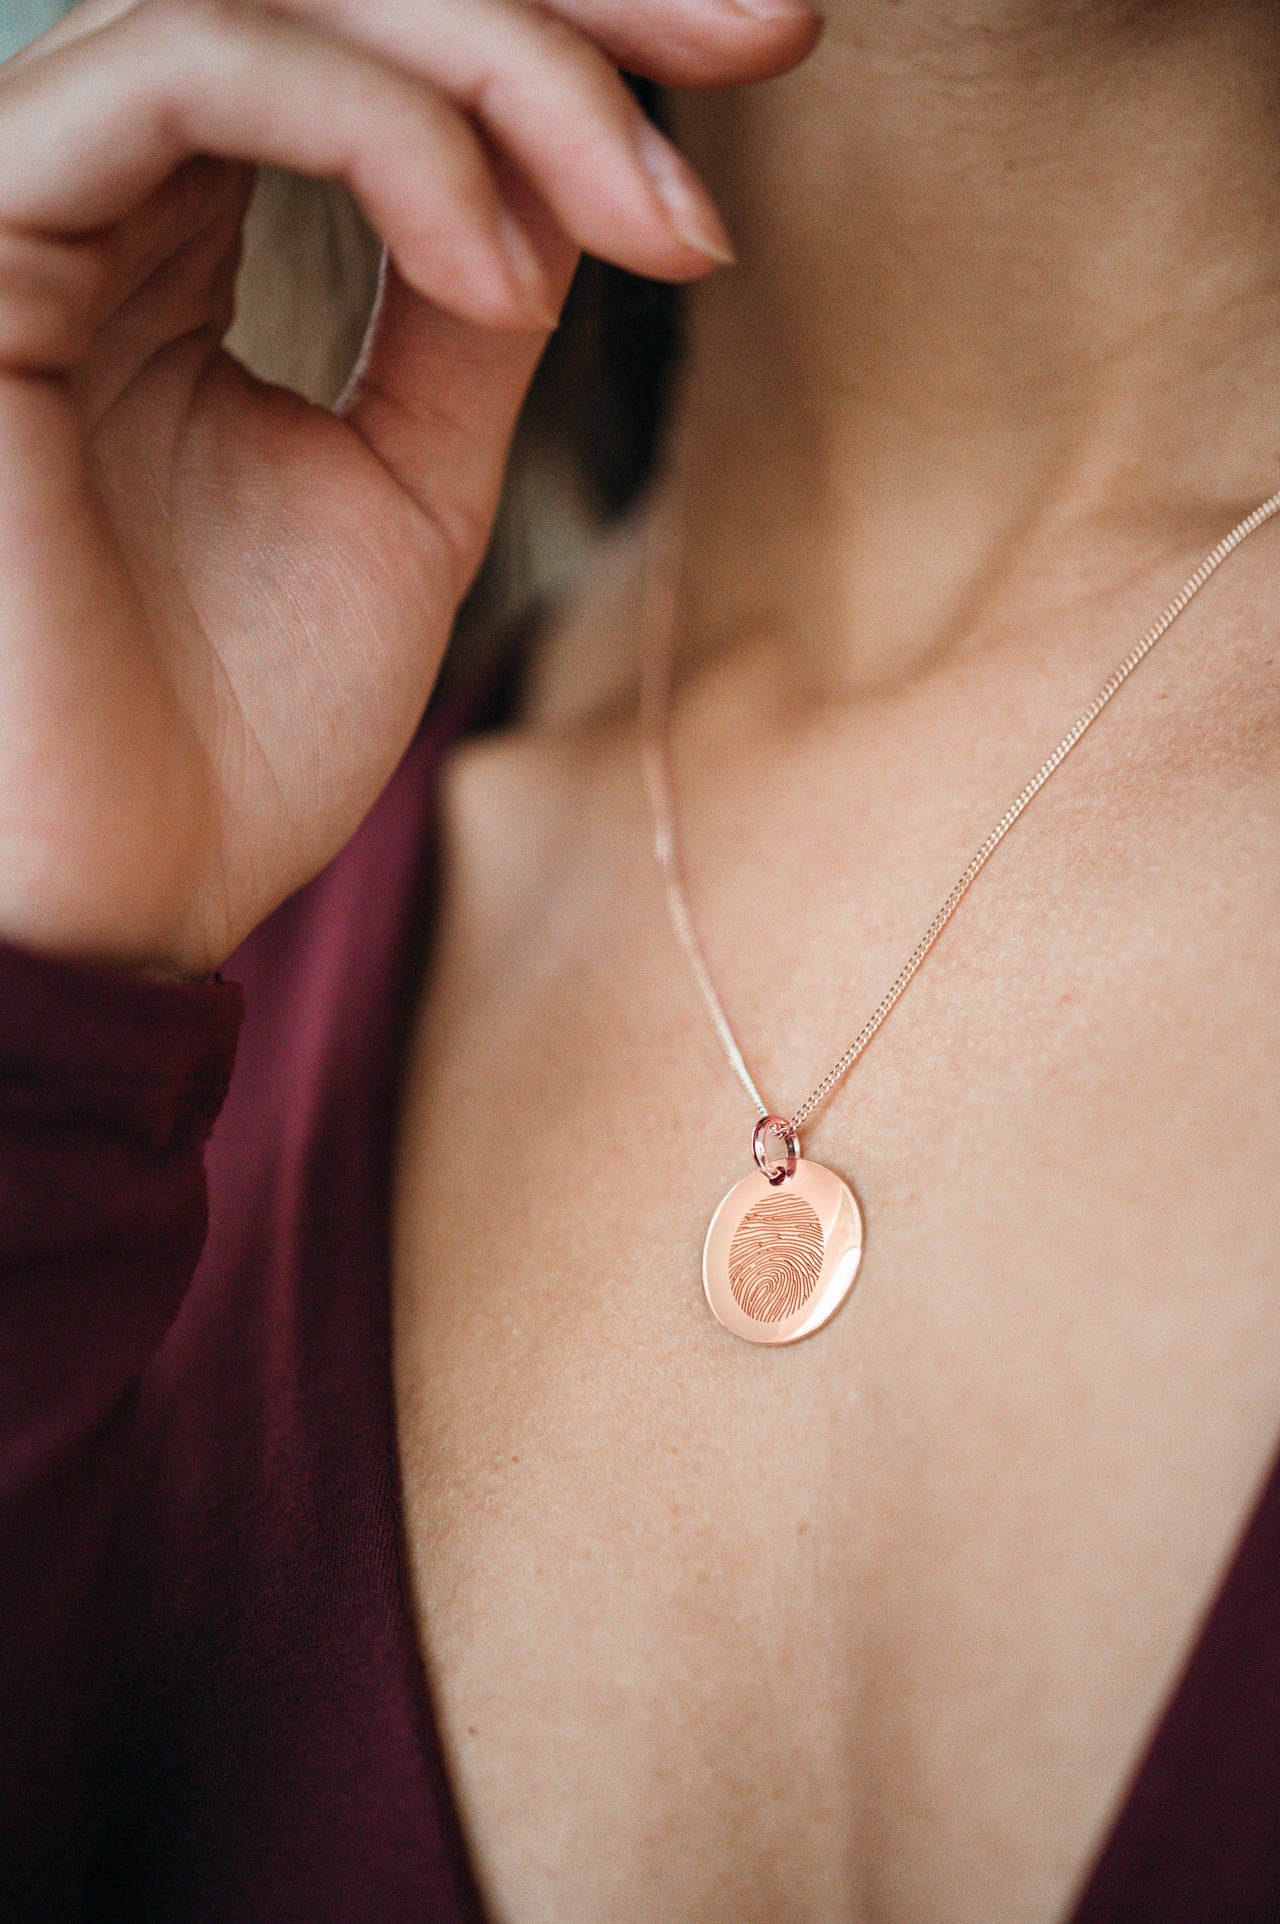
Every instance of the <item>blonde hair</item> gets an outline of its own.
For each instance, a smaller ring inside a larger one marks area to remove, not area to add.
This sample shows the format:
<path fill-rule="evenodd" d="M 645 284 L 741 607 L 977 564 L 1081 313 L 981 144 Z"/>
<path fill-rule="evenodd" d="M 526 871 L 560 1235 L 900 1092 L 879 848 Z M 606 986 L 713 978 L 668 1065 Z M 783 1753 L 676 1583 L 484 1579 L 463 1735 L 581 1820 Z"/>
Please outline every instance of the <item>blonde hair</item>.
<path fill-rule="evenodd" d="M 352 370 L 367 327 L 377 288 L 382 248 L 345 191 L 337 185 L 263 167 L 245 223 L 235 322 L 225 343 L 231 352 L 261 378 L 291 389 L 326 407 L 338 398 Z"/>

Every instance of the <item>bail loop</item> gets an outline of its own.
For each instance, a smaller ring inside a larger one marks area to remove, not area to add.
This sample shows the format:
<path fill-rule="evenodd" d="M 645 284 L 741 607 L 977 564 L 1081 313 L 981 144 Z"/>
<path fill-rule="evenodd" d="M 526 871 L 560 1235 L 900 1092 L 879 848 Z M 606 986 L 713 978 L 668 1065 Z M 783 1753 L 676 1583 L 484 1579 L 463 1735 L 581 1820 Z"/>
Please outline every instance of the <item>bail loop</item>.
<path fill-rule="evenodd" d="M 798 1135 L 786 1119 L 773 1115 L 766 1115 L 756 1123 L 752 1137 L 752 1148 L 755 1161 L 771 1186 L 777 1187 L 784 1181 L 794 1177 L 800 1150 Z M 767 1147 L 767 1140 L 772 1134 L 784 1143 L 786 1152 L 785 1159 L 780 1161 L 770 1158 Z"/>

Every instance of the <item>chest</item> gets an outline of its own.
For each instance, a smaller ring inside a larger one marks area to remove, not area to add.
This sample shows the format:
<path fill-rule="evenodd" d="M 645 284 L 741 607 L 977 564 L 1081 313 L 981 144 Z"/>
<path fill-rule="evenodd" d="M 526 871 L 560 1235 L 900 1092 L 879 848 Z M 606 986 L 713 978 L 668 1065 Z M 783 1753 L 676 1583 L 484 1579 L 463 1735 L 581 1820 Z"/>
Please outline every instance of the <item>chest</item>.
<path fill-rule="evenodd" d="M 853 1185 L 867 1221 L 866 1252 L 856 1291 L 827 1330 L 793 1349 L 761 1350 L 731 1338 L 708 1317 L 699 1285 L 700 1242 L 719 1195 L 746 1170 L 750 1115 L 668 948 L 653 879 L 637 868 L 604 890 L 548 899 L 541 937 L 479 967 L 464 906 L 446 922 L 427 1000 L 405 1121 L 398 1228 L 395 1358 L 407 1525 L 422 1640 L 469 1839 L 494 1916 L 521 1919 L 1052 1919 L 1067 1908 L 1226 1561 L 1280 1427 L 1274 1024 L 1266 1014 L 1267 958 L 1226 933 L 1230 994 L 1206 954 L 1150 973 L 1108 941 L 1132 914 L 1106 878 L 1077 877 L 1094 909 L 1092 938 L 1069 942 L 1045 899 L 995 887 L 967 942 L 940 953 L 804 1146 Z M 779 1026 L 798 1053 L 843 1041 L 831 1009 L 784 1010 Z M 1143 926 L 1133 953 L 1161 954 Z"/>

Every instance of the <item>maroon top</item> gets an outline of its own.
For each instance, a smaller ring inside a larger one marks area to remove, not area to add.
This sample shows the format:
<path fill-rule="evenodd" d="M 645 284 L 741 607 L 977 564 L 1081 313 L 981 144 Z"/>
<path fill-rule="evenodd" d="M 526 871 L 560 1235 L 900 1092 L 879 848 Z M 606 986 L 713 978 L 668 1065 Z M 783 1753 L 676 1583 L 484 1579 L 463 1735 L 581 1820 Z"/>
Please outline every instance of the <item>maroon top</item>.
<path fill-rule="evenodd" d="M 366 826 L 326 872 L 273 916 L 228 966 L 236 984 L 166 985 L 0 949 L 0 1916 L 27 1924 L 80 1917 L 218 1924 L 460 1924 L 481 1918 L 427 1698 L 406 1592 L 393 1441 L 388 1308 L 389 1186 L 397 1096 L 431 893 L 435 772 L 450 722 L 429 720 Z M 1234 1924 L 1280 1918 L 1280 1470 L 1273 1477 L 1080 1905 L 1073 1924 Z"/>

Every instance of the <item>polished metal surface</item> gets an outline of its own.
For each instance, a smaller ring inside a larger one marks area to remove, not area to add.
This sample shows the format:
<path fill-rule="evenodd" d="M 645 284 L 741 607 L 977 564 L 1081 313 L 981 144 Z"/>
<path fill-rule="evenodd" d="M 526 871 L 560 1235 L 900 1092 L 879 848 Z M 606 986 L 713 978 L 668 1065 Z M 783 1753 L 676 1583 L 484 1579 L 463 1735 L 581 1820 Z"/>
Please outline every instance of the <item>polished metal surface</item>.
<path fill-rule="evenodd" d="M 861 1215 L 852 1192 L 840 1178 L 821 1164 L 799 1159 L 792 1175 L 775 1186 L 761 1169 L 754 1170 L 725 1195 L 710 1223 L 703 1254 L 703 1281 L 707 1302 L 718 1321 L 730 1332 L 758 1345 L 791 1344 L 821 1328 L 835 1314 L 853 1287 L 861 1258 L 863 1236 Z"/>
<path fill-rule="evenodd" d="M 667 737 L 667 710 L 676 621 L 677 568 L 649 572 L 648 641 L 642 665 L 640 736 L 644 779 L 652 817 L 655 850 L 672 926 L 692 969 L 729 1063 L 758 1112 L 751 1147 L 758 1168 L 727 1194 L 714 1215 L 703 1251 L 704 1290 L 713 1313 L 725 1328 L 755 1344 L 787 1344 L 823 1327 L 849 1292 L 861 1259 L 862 1227 L 859 1209 L 845 1182 L 821 1166 L 799 1159 L 799 1130 L 857 1062 L 926 959 L 977 877 L 1019 818 L 1147 655 L 1235 548 L 1280 510 L 1279 490 L 1238 523 L 1203 560 L 1094 696 L 977 849 L 880 1002 L 853 1040 L 788 1119 L 771 1113 L 750 1073 L 714 983 L 689 907 L 680 864 Z M 784 1158 L 770 1155 L 771 1138 L 784 1144 Z"/>
<path fill-rule="evenodd" d="M 764 1116 L 757 1121 L 752 1136 L 752 1150 L 757 1166 L 774 1187 L 794 1176 L 800 1148 L 798 1135 L 785 1119 L 774 1116 Z M 772 1134 L 785 1144 L 785 1158 L 775 1159 L 768 1154 L 768 1140 Z"/>

